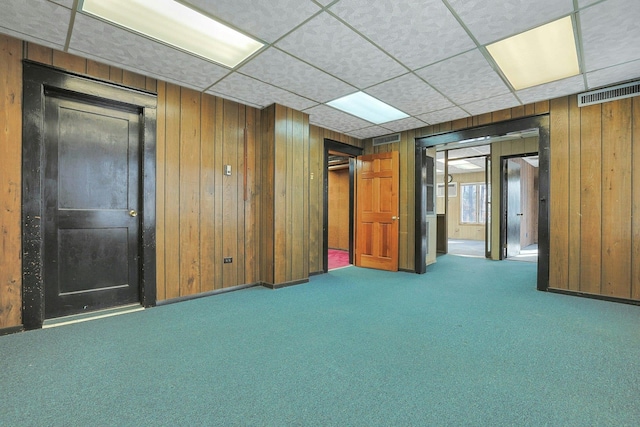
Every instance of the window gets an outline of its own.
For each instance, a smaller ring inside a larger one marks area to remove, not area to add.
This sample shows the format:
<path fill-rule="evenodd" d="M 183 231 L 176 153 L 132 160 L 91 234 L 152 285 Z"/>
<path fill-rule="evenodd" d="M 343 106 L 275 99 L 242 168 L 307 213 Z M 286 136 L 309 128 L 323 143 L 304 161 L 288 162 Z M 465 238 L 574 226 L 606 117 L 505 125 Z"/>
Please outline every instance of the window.
<path fill-rule="evenodd" d="M 466 224 L 484 224 L 486 217 L 486 187 L 484 183 L 471 183 L 469 184 L 460 184 L 461 194 L 461 223 Z"/>

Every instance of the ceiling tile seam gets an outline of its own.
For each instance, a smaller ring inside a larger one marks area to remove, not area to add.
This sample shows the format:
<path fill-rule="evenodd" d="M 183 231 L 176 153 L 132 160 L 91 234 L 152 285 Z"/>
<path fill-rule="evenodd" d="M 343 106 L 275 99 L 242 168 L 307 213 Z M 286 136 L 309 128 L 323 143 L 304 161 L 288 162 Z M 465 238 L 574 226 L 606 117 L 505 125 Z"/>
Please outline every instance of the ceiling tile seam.
<path fill-rule="evenodd" d="M 582 38 L 581 20 L 578 12 L 579 10 L 579 0 L 573 0 L 574 9 L 573 20 L 572 19 L 573 25 L 574 35 L 576 46 L 576 53 L 578 57 L 579 70 L 583 78 L 583 82 L 585 90 L 588 88 L 588 83 L 586 73 L 586 65 L 584 61 L 584 46 Z"/>
<path fill-rule="evenodd" d="M 72 5 L 68 29 L 63 50 L 64 52 L 68 52 L 69 47 L 75 22 L 76 15 L 78 6 L 78 0 L 74 0 Z"/>

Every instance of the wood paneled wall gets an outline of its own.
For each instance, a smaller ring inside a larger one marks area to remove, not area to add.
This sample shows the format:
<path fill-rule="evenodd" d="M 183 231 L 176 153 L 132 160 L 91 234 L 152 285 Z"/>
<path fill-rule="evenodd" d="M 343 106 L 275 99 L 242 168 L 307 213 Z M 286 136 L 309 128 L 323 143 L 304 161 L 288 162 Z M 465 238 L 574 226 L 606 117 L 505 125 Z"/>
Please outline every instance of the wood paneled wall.
<path fill-rule="evenodd" d="M 310 134 L 309 143 L 309 182 L 310 186 L 309 191 L 309 269 L 310 273 L 318 273 L 323 272 L 323 256 L 324 234 L 323 226 L 324 220 L 324 177 L 326 173 L 324 162 L 324 140 L 327 139 L 362 148 L 364 143 L 361 140 L 332 131 L 312 125 L 310 125 L 309 130 Z"/>
<path fill-rule="evenodd" d="M 18 40 L 0 35 L 0 230 L 3 242 L 0 246 L 0 328 L 14 327 L 21 324 L 21 290 L 22 286 L 21 241 L 21 201 L 22 103 L 22 43 Z"/>
<path fill-rule="evenodd" d="M 453 179 L 452 182 L 455 182 L 457 187 L 457 193 L 456 197 L 448 197 L 448 238 L 458 239 L 479 240 L 485 241 L 485 224 L 461 224 L 461 199 L 462 189 L 460 185 L 470 183 L 485 183 L 485 172 L 477 172 L 473 173 L 452 174 Z M 438 198 L 438 202 L 444 202 L 444 197 Z"/>
<path fill-rule="evenodd" d="M 551 154 L 550 271 L 550 287 L 559 289 L 640 301 L 640 98 L 636 97 L 579 108 L 575 96 L 553 100 L 551 104 Z"/>
<path fill-rule="evenodd" d="M 158 300 L 172 299 L 235 286 L 260 282 L 259 241 L 261 146 L 261 112 L 257 109 L 160 81 L 157 85 L 158 100 L 157 173 L 157 288 Z M 231 176 L 226 176 L 223 172 L 224 165 L 231 165 Z M 222 263 L 225 257 L 232 257 L 232 263 Z"/>
<path fill-rule="evenodd" d="M 263 110 L 262 183 L 270 188 L 262 194 L 262 242 L 263 280 L 267 285 L 279 286 L 306 281 L 309 276 L 309 145 L 309 119 L 308 115 L 277 104 Z"/>
<path fill-rule="evenodd" d="M 349 250 L 349 181 L 349 168 L 342 168 L 344 169 L 330 170 L 328 172 L 328 247 L 334 249 Z"/>

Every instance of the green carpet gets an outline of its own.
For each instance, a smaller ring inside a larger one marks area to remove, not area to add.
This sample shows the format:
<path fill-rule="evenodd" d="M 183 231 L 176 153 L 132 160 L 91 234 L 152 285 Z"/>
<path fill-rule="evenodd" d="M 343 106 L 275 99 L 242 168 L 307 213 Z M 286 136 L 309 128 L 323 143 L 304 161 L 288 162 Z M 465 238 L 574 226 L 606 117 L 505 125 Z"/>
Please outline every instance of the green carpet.
<path fill-rule="evenodd" d="M 312 277 L 310 283 L 274 291 L 258 287 L 84 323 L 0 337 L 0 426 L 175 426 L 179 425 L 226 426 L 620 426 L 637 426 L 640 419 L 640 307 L 535 291 L 536 264 L 492 261 L 443 255 L 427 274 L 389 273 L 351 267 Z"/>

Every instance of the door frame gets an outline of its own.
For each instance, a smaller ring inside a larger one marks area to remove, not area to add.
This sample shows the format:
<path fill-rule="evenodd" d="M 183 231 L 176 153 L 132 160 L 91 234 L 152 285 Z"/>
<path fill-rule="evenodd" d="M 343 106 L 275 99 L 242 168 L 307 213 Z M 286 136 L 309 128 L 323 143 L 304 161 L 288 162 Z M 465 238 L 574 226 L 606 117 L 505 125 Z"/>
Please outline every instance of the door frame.
<path fill-rule="evenodd" d="M 549 247 L 550 243 L 549 230 L 550 161 L 550 123 L 549 114 L 544 114 L 505 121 L 458 131 L 440 133 L 435 135 L 419 137 L 415 138 L 416 182 L 416 215 L 423 202 L 423 189 L 422 174 L 418 173 L 422 155 L 422 148 L 475 138 L 504 136 L 508 133 L 523 131 L 538 128 L 539 182 L 539 221 L 538 238 L 539 252 L 537 276 L 537 289 L 543 291 L 549 290 Z M 415 257 L 416 273 L 425 273 L 420 269 L 426 256 L 425 248 L 422 242 L 426 237 L 426 226 L 420 227 L 421 223 L 416 216 L 416 238 Z"/>
<path fill-rule="evenodd" d="M 323 272 L 328 273 L 328 193 L 329 189 L 328 178 L 329 156 L 329 151 L 338 151 L 354 158 L 363 154 L 364 149 L 359 147 L 353 146 L 330 139 L 324 137 L 324 155 L 323 178 Z M 353 265 L 354 245 L 354 219 L 355 175 L 355 169 L 354 162 L 350 159 L 349 170 L 349 262 Z"/>
<path fill-rule="evenodd" d="M 506 177 L 507 170 L 507 161 L 510 159 L 514 159 L 539 155 L 538 151 L 530 153 L 518 154 L 502 156 L 500 158 L 500 177 L 501 181 L 500 208 L 501 215 L 500 216 L 500 241 L 498 242 L 500 246 L 499 256 L 499 260 L 508 259 L 506 246 L 507 244 L 507 227 L 506 216 L 508 209 L 507 175 Z"/>
<path fill-rule="evenodd" d="M 100 105 L 134 107 L 140 112 L 141 124 L 140 147 L 140 214 L 139 275 L 140 303 L 145 307 L 155 306 L 156 302 L 156 215 L 155 211 L 156 195 L 156 130 L 157 98 L 156 94 L 118 85 L 25 60 L 23 64 L 22 193 L 23 208 L 22 213 L 22 323 L 25 330 L 41 328 L 45 320 L 44 299 L 45 291 L 43 278 L 44 264 L 44 212 L 43 208 L 44 152 L 44 113 L 45 89 L 90 100 Z"/>

